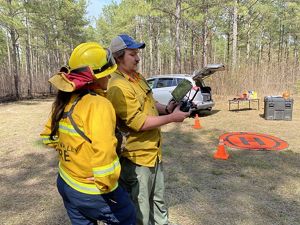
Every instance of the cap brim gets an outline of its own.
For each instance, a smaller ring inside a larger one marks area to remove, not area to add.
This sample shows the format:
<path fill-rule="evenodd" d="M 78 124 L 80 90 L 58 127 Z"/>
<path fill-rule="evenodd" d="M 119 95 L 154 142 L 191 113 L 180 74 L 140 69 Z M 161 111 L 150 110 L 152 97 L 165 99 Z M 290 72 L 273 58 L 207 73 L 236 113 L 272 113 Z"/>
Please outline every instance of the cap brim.
<path fill-rule="evenodd" d="M 133 44 L 129 45 L 131 46 L 127 46 L 128 49 L 141 49 L 145 48 L 145 43 L 137 43 Z"/>

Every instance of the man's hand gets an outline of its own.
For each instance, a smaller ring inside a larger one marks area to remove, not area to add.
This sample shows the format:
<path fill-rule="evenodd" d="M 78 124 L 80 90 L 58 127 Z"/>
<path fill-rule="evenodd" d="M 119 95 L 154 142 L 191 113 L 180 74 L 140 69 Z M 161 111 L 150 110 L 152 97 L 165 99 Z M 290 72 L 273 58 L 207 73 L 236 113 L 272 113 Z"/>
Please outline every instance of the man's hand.
<path fill-rule="evenodd" d="M 162 114 L 159 116 L 147 116 L 145 121 L 139 131 L 145 131 L 160 127 L 160 126 L 173 122 L 181 122 L 187 117 L 190 115 L 190 111 L 188 112 L 184 112 L 180 111 L 180 104 L 176 103 L 170 102 L 167 106 L 170 105 L 170 108 L 176 106 L 173 112 L 169 113 L 166 112 L 166 106 L 157 102 L 156 104 L 157 110 Z"/>
<path fill-rule="evenodd" d="M 180 105 L 177 105 L 173 112 L 170 114 L 172 117 L 172 121 L 175 122 L 181 122 L 190 115 L 191 111 L 185 112 L 181 111 L 180 109 Z"/>
<path fill-rule="evenodd" d="M 171 114 L 174 110 L 175 108 L 178 104 L 175 100 L 171 99 L 167 105 L 166 104 L 165 110 L 167 114 Z"/>

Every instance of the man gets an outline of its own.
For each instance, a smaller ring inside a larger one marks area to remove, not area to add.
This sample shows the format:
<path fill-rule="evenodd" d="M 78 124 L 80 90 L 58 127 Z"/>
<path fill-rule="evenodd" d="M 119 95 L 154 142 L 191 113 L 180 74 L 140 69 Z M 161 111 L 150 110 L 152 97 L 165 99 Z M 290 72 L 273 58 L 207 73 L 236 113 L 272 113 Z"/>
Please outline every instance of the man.
<path fill-rule="evenodd" d="M 110 48 L 116 61 L 118 68 L 113 74 L 109 84 L 107 97 L 112 103 L 115 109 L 117 117 L 117 124 L 126 137 L 126 143 L 121 155 L 121 171 L 120 182 L 129 192 L 137 210 L 137 225 L 143 225 L 156 224 L 163 225 L 168 224 L 168 217 L 167 210 L 164 199 L 164 179 L 162 162 L 161 139 L 160 126 L 173 122 L 181 122 L 191 113 L 179 111 L 179 107 L 172 102 L 166 106 L 158 103 L 153 98 L 151 89 L 142 75 L 137 72 L 138 66 L 140 59 L 138 55 L 140 49 L 144 48 L 146 44 L 136 42 L 133 38 L 124 34 L 118 36 L 112 40 Z"/>

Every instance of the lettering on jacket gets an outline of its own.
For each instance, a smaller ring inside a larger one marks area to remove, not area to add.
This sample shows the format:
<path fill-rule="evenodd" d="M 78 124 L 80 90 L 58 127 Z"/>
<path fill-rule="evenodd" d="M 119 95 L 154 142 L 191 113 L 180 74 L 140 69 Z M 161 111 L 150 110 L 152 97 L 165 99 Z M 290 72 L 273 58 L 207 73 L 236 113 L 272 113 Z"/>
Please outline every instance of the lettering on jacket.
<path fill-rule="evenodd" d="M 63 160 L 69 162 L 70 160 L 69 156 L 70 157 L 69 153 L 71 152 L 76 153 L 78 152 L 79 148 L 74 148 L 71 146 L 67 145 L 67 146 L 63 143 L 59 142 L 56 149 L 58 152 L 60 156 Z"/>

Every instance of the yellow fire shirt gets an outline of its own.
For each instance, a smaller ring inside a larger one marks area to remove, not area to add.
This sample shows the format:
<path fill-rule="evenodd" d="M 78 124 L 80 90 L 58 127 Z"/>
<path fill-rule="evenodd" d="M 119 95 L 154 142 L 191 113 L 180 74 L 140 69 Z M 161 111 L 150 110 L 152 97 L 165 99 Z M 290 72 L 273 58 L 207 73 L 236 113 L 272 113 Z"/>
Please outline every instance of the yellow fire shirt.
<path fill-rule="evenodd" d="M 122 156 L 127 158 L 136 164 L 153 168 L 158 156 L 161 161 L 161 138 L 160 129 L 158 128 L 147 131 L 139 131 L 145 121 L 147 116 L 157 116 L 158 114 L 152 94 L 151 89 L 147 84 L 144 78 L 140 74 L 136 74 L 134 79 L 131 77 L 116 70 L 109 82 L 109 86 L 107 94 L 107 98 L 111 101 L 115 109 L 117 116 L 117 124 L 121 131 L 125 133 L 126 137 L 126 143 Z"/>

